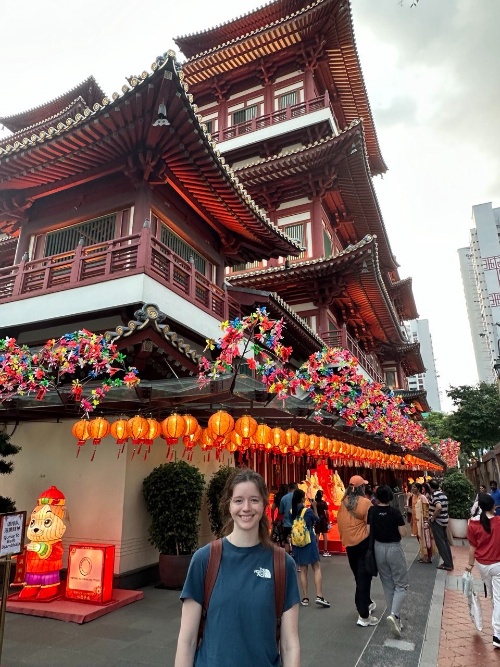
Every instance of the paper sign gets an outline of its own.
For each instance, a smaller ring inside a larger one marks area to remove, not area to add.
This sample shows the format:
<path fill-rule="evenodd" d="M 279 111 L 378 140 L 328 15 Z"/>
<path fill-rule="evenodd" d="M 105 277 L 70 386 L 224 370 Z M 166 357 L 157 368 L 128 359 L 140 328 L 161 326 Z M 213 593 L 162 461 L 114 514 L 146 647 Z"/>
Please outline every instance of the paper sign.
<path fill-rule="evenodd" d="M 24 536 L 26 521 L 26 511 L 0 514 L 0 557 L 22 554 L 24 547 Z"/>

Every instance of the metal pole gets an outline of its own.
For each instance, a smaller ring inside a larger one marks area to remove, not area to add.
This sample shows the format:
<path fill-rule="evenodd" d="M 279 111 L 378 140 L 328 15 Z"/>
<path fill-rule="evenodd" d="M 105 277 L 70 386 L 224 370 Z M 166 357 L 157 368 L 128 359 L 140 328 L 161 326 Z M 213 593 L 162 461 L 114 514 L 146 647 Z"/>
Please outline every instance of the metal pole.
<path fill-rule="evenodd" d="M 2 589 L 2 594 L 0 606 L 0 660 L 1 662 L 3 643 L 5 623 L 5 616 L 7 603 L 7 599 L 9 587 L 10 574 L 11 566 L 11 554 L 7 555 L 5 560 L 4 577 Z"/>

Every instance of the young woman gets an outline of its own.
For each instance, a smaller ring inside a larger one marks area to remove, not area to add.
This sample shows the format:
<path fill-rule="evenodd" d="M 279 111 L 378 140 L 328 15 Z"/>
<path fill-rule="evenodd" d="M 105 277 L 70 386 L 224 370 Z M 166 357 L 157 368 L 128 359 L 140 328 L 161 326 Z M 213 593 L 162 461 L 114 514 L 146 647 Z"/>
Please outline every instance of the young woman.
<path fill-rule="evenodd" d="M 204 595 L 204 582 L 211 545 L 201 548 L 193 556 L 181 596 L 183 603 L 182 616 L 174 667 L 256 667 L 300 667 L 300 648 L 298 636 L 298 608 L 299 596 L 293 559 L 286 554 L 286 586 L 284 610 L 281 621 L 281 663 L 276 640 L 276 622 L 273 569 L 273 547 L 269 538 L 269 524 L 265 511 L 268 504 L 268 492 L 263 479 L 259 474 L 247 469 L 238 469 L 227 481 L 221 500 L 221 510 L 225 520 L 220 567 L 207 611 L 206 623 L 201 644 L 197 648 L 197 639 Z"/>
<path fill-rule="evenodd" d="M 315 497 L 317 515 L 319 519 L 314 525 L 316 535 L 318 540 L 321 533 L 323 541 L 323 551 L 322 555 L 325 557 L 330 557 L 331 555 L 328 550 L 328 533 L 329 519 L 328 504 L 323 499 L 323 490 L 318 490 Z"/>
<path fill-rule="evenodd" d="M 272 529 L 271 537 L 273 541 L 281 546 L 285 546 L 285 542 L 283 528 L 283 515 L 279 511 L 281 500 L 288 492 L 288 485 L 283 483 L 275 495 L 271 509 Z"/>
<path fill-rule="evenodd" d="M 415 483 L 413 483 L 407 496 L 407 520 L 411 527 L 411 537 L 417 537 L 417 522 L 415 510 L 415 506 L 418 500 L 418 491 L 417 487 Z"/>
<path fill-rule="evenodd" d="M 420 554 L 419 563 L 431 563 L 433 554 L 437 552 L 430 527 L 429 520 L 429 502 L 423 491 L 423 485 L 419 483 L 415 483 L 417 501 L 415 505 L 415 511 L 417 530 L 417 538 L 419 542 Z"/>
<path fill-rule="evenodd" d="M 486 493 L 480 493 L 478 500 L 481 515 L 472 518 L 469 522 L 467 537 L 469 544 L 469 562 L 465 569 L 470 572 L 476 561 L 479 572 L 493 603 L 492 623 L 493 631 L 493 644 L 494 648 L 500 648 L 500 516 L 495 515 L 495 502 L 492 496 Z"/>
<path fill-rule="evenodd" d="M 479 503 L 479 495 L 482 494 L 486 493 L 486 488 L 484 485 L 480 485 L 478 493 L 475 498 L 474 502 L 471 509 L 471 517 L 479 516 L 480 512 Z"/>
<path fill-rule="evenodd" d="M 402 629 L 400 619 L 400 613 L 408 588 L 408 576 L 405 556 L 401 544 L 401 538 L 407 535 L 404 518 L 400 511 L 389 504 L 393 498 L 393 493 L 389 486 L 378 486 L 377 493 L 378 504 L 369 509 L 368 516 L 369 529 L 373 532 L 375 557 L 388 608 L 390 612 L 387 618 L 388 624 L 395 637 L 400 637 Z"/>
<path fill-rule="evenodd" d="M 300 568 L 300 582 L 302 593 L 301 606 L 309 606 L 308 590 L 308 566 L 311 565 L 313 572 L 316 591 L 316 604 L 325 607 L 330 607 L 330 603 L 324 598 L 322 590 L 322 579 L 318 543 L 313 528 L 314 524 L 319 521 L 316 509 L 316 501 L 312 500 L 312 508 L 307 508 L 303 517 L 310 535 L 311 540 L 308 545 L 301 547 L 294 545 L 293 550 L 295 561 Z M 305 492 L 301 489 L 296 489 L 293 494 L 292 503 L 291 518 L 292 524 L 296 517 L 301 515 L 304 508 Z"/>

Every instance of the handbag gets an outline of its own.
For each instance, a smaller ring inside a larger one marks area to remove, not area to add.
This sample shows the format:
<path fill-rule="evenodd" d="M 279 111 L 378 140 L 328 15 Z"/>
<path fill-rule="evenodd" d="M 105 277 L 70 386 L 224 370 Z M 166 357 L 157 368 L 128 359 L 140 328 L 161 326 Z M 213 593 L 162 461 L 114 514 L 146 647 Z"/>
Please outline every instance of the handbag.
<path fill-rule="evenodd" d="M 365 556 L 365 568 L 368 574 L 374 577 L 378 576 L 378 571 L 374 549 L 374 525 L 375 511 L 372 510 L 372 522 L 370 528 L 369 544 Z"/>
<path fill-rule="evenodd" d="M 483 627 L 482 617 L 482 613 L 478 597 L 475 591 L 471 590 L 469 596 L 468 600 L 469 604 L 469 610 L 471 618 L 475 626 L 478 631 L 482 631 Z"/>

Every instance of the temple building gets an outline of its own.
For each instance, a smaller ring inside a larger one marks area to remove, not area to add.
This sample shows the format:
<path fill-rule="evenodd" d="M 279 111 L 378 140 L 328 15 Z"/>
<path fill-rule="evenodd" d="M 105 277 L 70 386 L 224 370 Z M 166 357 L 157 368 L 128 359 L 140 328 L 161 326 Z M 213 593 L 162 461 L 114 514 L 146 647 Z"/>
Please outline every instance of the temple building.
<path fill-rule="evenodd" d="M 175 411 L 194 415 L 203 427 L 218 408 L 230 411 L 234 418 L 248 413 L 279 428 L 296 428 L 312 438 L 335 441 L 344 478 L 359 471 L 374 482 L 404 480 L 428 464 L 442 464 L 436 453 L 423 446 L 412 469 L 405 463 L 405 448 L 350 426 L 333 413 L 320 423 L 310 420 L 315 407 L 298 395 L 286 404 L 266 392 L 257 377 L 242 372 L 199 388 L 198 372 L 201 359 L 209 339 L 219 339 L 221 322 L 243 317 L 261 306 L 284 325 L 284 344 L 294 349 L 288 365 L 293 370 L 326 345 L 346 348 L 357 358 L 364 377 L 385 384 L 388 392 L 408 392 L 407 377 L 424 371 L 418 343 L 409 340 L 402 322 L 418 317 L 410 280 L 400 278 L 371 179 L 385 171 L 356 49 L 349 3 L 344 0 L 276 0 L 242 17 L 197 35 L 176 39 L 186 60 L 181 67 L 173 51 L 158 57 L 149 70 L 128 78 L 120 92 L 107 97 L 93 77 L 42 106 L 0 120 L 12 134 L 0 140 L 0 339 L 13 338 L 35 351 L 47 341 L 83 329 L 103 335 L 118 347 L 127 365 L 137 367 L 141 381 L 134 389 L 112 388 L 98 407 L 101 417 L 147 415 L 161 420 Z M 134 456 L 131 442 L 120 457 L 111 437 L 77 448 L 70 429 L 82 415 L 69 381 L 61 381 L 56 390 L 41 397 L 17 394 L 0 401 L 0 420 L 22 449 L 15 462 L 15 471 L 3 481 L 2 493 L 14 497 L 19 508 L 29 508 L 49 481 L 63 491 L 72 519 L 62 543 L 89 540 L 116 545 L 115 574 L 122 586 L 145 583 L 159 556 L 148 542 L 149 519 L 141 495 L 143 477 L 165 460 L 165 448 L 159 440 L 145 457 Z M 261 471 L 270 487 L 303 477 L 319 456 L 288 456 L 270 448 L 260 453 L 240 454 L 229 448 L 229 461 L 246 463 Z M 192 460 L 208 477 L 221 463 L 195 446 Z M 408 393 L 403 398 L 420 413 L 426 411 L 425 395 L 414 402 Z M 181 440 L 170 452 L 175 458 L 185 456 Z M 376 454 L 370 463 L 361 459 L 360 447 Z M 211 535 L 205 519 L 199 541 L 208 541 Z M 379 471 L 373 462 L 385 456 Z"/>

